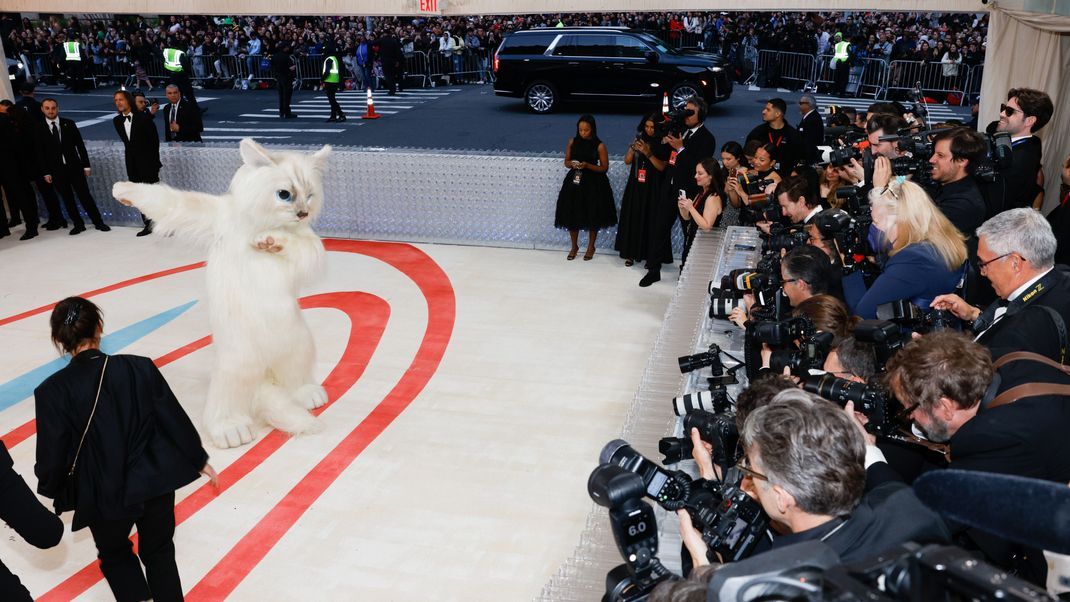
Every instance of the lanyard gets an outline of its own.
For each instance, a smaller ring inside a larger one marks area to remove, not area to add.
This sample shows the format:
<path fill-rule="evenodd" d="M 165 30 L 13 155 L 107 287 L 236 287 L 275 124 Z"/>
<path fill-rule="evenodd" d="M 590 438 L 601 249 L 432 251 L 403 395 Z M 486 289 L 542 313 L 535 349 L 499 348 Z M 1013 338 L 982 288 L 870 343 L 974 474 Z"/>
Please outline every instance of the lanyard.
<path fill-rule="evenodd" d="M 774 142 L 772 132 L 768 132 L 768 137 L 771 144 L 778 148 L 780 144 L 784 139 L 784 135 L 782 133 Z"/>

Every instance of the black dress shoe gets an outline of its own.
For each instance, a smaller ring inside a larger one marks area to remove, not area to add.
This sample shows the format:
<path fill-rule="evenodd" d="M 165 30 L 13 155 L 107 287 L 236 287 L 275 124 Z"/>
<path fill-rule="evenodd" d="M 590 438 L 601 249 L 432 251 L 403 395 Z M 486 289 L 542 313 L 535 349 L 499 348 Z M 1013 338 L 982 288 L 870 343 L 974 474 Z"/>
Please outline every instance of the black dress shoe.
<path fill-rule="evenodd" d="M 152 225 L 147 225 L 135 235 L 138 237 L 146 236 L 152 233 L 153 229 Z"/>
<path fill-rule="evenodd" d="M 660 272 L 656 272 L 648 271 L 646 275 L 642 278 L 639 284 L 640 287 L 648 287 L 657 282 L 661 280 Z"/>
<path fill-rule="evenodd" d="M 38 236 L 38 232 L 35 230 L 31 231 L 26 231 L 18 240 L 23 241 L 29 240 Z"/>
<path fill-rule="evenodd" d="M 329 117 L 329 118 L 325 120 L 325 122 L 330 123 L 337 122 L 338 120 L 337 118 L 333 117 Z"/>
<path fill-rule="evenodd" d="M 97 231 L 107 232 L 111 230 L 110 226 L 107 225 L 103 223 L 95 225 L 95 229 L 99 230 Z"/>
<path fill-rule="evenodd" d="M 86 231 L 86 227 L 83 225 L 73 227 L 69 233 L 69 235 L 76 235 Z"/>
<path fill-rule="evenodd" d="M 42 227 L 46 230 L 51 231 L 57 230 L 63 227 L 60 223 L 48 222 Z"/>

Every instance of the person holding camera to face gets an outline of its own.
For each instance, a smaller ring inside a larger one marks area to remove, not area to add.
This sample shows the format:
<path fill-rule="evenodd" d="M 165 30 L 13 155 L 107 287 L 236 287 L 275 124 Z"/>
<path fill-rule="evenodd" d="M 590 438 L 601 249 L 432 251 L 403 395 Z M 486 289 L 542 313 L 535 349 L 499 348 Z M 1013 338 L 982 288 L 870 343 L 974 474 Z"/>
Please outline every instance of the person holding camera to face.
<path fill-rule="evenodd" d="M 788 532 L 773 538 L 772 549 L 807 541 L 819 540 L 830 546 L 843 562 L 859 561 L 906 542 L 946 542 L 950 537 L 941 518 L 921 503 L 908 485 L 892 478 L 876 447 L 868 443 L 863 430 L 850 413 L 830 402 L 799 389 L 790 389 L 777 394 L 770 403 L 756 408 L 747 417 L 739 436 L 745 456 L 737 466 L 744 475 L 744 489 L 757 499 L 769 517 Z M 678 511 L 683 540 L 696 566 L 709 564 L 706 546 L 686 511 Z"/>
<path fill-rule="evenodd" d="M 812 194 L 810 185 L 806 178 L 801 176 L 789 176 L 778 184 L 774 192 L 775 198 L 781 210 L 781 214 L 793 224 L 808 224 L 824 209 L 817 198 Z M 762 221 L 755 224 L 761 231 L 768 234 L 772 223 L 768 221 Z"/>
<path fill-rule="evenodd" d="M 875 319 L 877 306 L 896 300 L 909 300 L 919 307 L 927 307 L 934 298 L 954 290 L 961 279 L 967 252 L 963 236 L 935 206 L 920 186 L 908 181 L 893 181 L 884 187 L 872 190 L 869 195 L 873 224 L 880 234 L 877 252 L 882 271 L 869 288 L 865 288 L 860 272 L 843 278 L 846 299 L 854 314 L 864 319 Z M 890 166 L 886 160 L 876 163 L 874 181 L 886 179 Z"/>
<path fill-rule="evenodd" d="M 1070 276 L 1054 267 L 1056 240 L 1048 221 L 1039 213 L 1027 207 L 1003 212 L 989 219 L 977 229 L 978 245 L 975 262 L 977 271 L 989 280 L 998 298 L 983 310 L 968 303 L 959 296 L 951 294 L 937 296 L 931 303 L 932 308 L 951 311 L 955 316 L 969 323 L 977 342 L 987 347 L 997 356 L 1010 351 L 1031 351 L 1062 363 L 1070 361 L 1065 355 L 1067 346 L 1066 327 L 1063 316 L 1070 316 Z"/>
<path fill-rule="evenodd" d="M 907 415 L 930 441 L 948 444 L 949 468 L 1006 474 L 1064 483 L 1070 480 L 1070 409 L 1070 396 L 1054 392 L 1050 385 L 1070 386 L 1070 376 L 1057 364 L 1043 358 L 1007 356 L 993 363 L 989 350 L 963 333 L 941 331 L 922 336 L 906 345 L 888 363 L 886 380 L 890 390 L 903 406 Z M 1046 572 L 1044 557 L 1036 550 L 1028 550 L 992 536 L 971 531 L 967 535 L 993 563 L 1016 571 L 1020 577 L 1043 585 Z"/>
<path fill-rule="evenodd" d="M 745 169 L 741 165 L 732 181 L 726 182 L 726 194 L 733 205 L 744 207 L 755 205 L 760 207 L 766 203 L 782 179 L 776 168 L 777 156 L 777 149 L 772 144 L 757 145 L 750 161 L 751 169 Z M 753 216 L 747 215 L 743 221 L 751 220 L 746 223 L 753 223 Z M 753 140 L 751 144 L 759 144 Z"/>
<path fill-rule="evenodd" d="M 907 127 L 906 121 L 901 116 L 883 113 L 875 113 L 866 121 L 866 129 L 868 136 L 869 150 L 874 157 L 874 165 L 881 161 L 882 157 L 887 161 L 900 157 L 903 153 L 899 150 L 897 140 L 881 140 L 882 137 L 897 135 L 899 131 Z M 886 177 L 883 173 L 879 181 L 875 170 L 872 174 L 866 174 L 862 164 L 856 159 L 851 159 L 849 164 L 840 168 L 842 177 L 847 181 L 866 189 L 884 187 L 891 178 L 890 162 Z"/>
<path fill-rule="evenodd" d="M 660 280 L 663 258 L 659 250 L 664 249 L 667 240 L 670 247 L 672 226 L 679 216 L 678 207 L 679 191 L 683 190 L 686 198 L 693 198 L 700 191 L 695 179 L 695 170 L 700 161 L 713 156 L 716 151 L 716 141 L 714 136 L 704 125 L 708 107 L 703 99 L 694 96 L 686 102 L 684 108 L 688 113 L 684 119 L 684 130 L 680 132 L 669 132 L 662 141 L 670 146 L 670 152 L 662 189 L 661 202 L 650 237 L 650 249 L 647 259 L 647 272 L 638 284 L 642 287 L 648 287 Z"/>

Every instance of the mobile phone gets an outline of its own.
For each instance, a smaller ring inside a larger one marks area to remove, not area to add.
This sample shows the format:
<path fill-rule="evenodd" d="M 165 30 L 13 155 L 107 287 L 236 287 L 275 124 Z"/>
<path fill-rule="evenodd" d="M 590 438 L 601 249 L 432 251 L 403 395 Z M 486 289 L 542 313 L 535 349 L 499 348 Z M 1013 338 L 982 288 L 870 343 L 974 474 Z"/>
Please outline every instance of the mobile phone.
<path fill-rule="evenodd" d="M 678 194 L 679 199 L 683 199 L 687 197 L 686 192 L 684 189 L 679 189 Z"/>

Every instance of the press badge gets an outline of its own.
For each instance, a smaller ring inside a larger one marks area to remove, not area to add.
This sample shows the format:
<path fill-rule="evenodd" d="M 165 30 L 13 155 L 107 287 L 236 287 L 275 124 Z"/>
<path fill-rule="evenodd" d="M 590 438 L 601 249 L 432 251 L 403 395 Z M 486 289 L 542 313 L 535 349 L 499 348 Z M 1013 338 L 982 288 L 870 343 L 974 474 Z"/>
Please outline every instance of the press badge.
<path fill-rule="evenodd" d="M 639 169 L 637 173 L 637 181 L 640 183 L 645 183 L 646 181 L 646 170 L 644 169 Z"/>
<path fill-rule="evenodd" d="M 673 151 L 670 155 L 669 160 L 669 165 L 674 166 L 675 166 L 678 152 L 677 151 Z"/>

